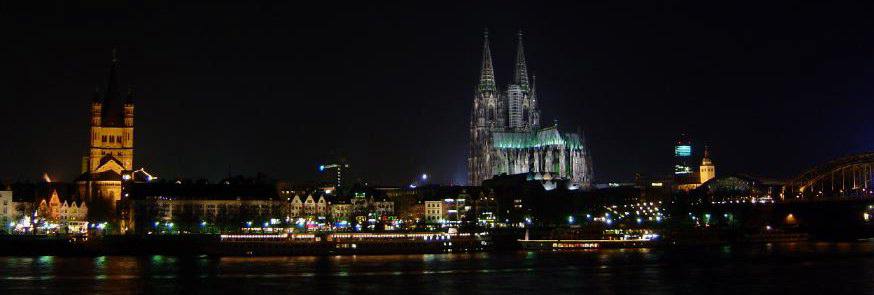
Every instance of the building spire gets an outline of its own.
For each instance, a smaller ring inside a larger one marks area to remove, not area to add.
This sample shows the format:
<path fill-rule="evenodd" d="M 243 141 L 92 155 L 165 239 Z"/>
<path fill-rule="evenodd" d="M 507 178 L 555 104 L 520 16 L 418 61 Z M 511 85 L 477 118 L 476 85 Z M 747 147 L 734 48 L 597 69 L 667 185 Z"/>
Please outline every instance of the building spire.
<path fill-rule="evenodd" d="M 118 65 L 117 50 L 113 49 L 111 65 L 103 98 L 103 117 L 102 121 L 105 126 L 120 126 L 122 120 L 121 117 L 121 94 L 118 85 Z"/>
<path fill-rule="evenodd" d="M 129 85 L 128 88 L 127 95 L 125 100 L 125 104 L 133 104 L 134 94 L 134 90 L 135 90 L 133 85 Z"/>
<path fill-rule="evenodd" d="M 106 91 L 106 96 L 104 100 L 116 99 L 120 96 L 118 86 L 117 70 L 118 66 L 117 50 L 113 47 L 112 54 L 111 65 L 107 82 Z"/>
<path fill-rule="evenodd" d="M 98 85 L 97 87 L 95 87 L 94 95 L 92 99 L 93 102 L 97 103 L 101 102 L 100 91 L 100 89 Z"/>
<path fill-rule="evenodd" d="M 533 92 L 536 92 L 536 74 L 532 74 L 531 88 L 532 96 L 536 96 L 536 93 Z"/>
<path fill-rule="evenodd" d="M 521 87 L 523 91 L 529 91 L 529 83 L 526 63 L 525 58 L 523 42 L 523 34 L 521 28 L 518 33 L 518 43 L 516 61 L 515 77 L 514 82 Z"/>
<path fill-rule="evenodd" d="M 478 89 L 480 93 L 487 92 L 496 92 L 496 85 L 491 53 L 490 51 L 488 35 L 488 29 L 485 29 L 484 34 L 483 57 L 481 69 L 481 74 Z"/>
<path fill-rule="evenodd" d="M 710 158 L 709 150 L 709 146 L 705 145 L 704 153 L 702 159 L 702 166 L 710 166 L 712 165 L 712 161 Z"/>

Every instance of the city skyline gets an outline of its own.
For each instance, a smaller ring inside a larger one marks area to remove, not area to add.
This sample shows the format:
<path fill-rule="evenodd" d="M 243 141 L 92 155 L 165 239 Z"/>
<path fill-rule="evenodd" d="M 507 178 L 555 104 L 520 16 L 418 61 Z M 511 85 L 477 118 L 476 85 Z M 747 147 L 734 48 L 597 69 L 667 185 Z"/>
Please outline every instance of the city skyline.
<path fill-rule="evenodd" d="M 138 101 L 137 160 L 133 168 L 143 167 L 164 177 L 220 178 L 229 174 L 265 173 L 273 177 L 296 180 L 316 179 L 318 166 L 342 155 L 373 184 L 406 184 L 425 172 L 436 182 L 461 184 L 465 181 L 470 106 L 478 77 L 482 29 L 487 26 L 492 33 L 498 83 L 505 84 L 512 76 L 516 30 L 526 31 L 529 71 L 537 76 L 543 122 L 555 122 L 571 131 L 581 126 L 591 144 L 596 181 L 629 180 L 634 174 L 663 175 L 671 174 L 673 140 L 684 131 L 695 140 L 697 156 L 706 143 L 721 173 L 744 172 L 784 179 L 824 160 L 872 149 L 871 94 L 874 36 L 862 29 L 872 21 L 858 18 L 821 27 L 806 16 L 825 15 L 822 21 L 837 20 L 843 9 L 817 11 L 814 7 L 796 6 L 800 14 L 776 21 L 766 15 L 779 7 L 764 7 L 763 12 L 745 14 L 747 23 L 732 23 L 726 13 L 704 20 L 705 7 L 582 7 L 579 19 L 559 8 L 525 5 L 481 18 L 460 13 L 464 8 L 487 12 L 487 4 L 427 11 L 425 7 L 401 7 L 381 12 L 398 18 L 382 21 L 359 7 L 291 20 L 273 12 L 287 7 L 228 5 L 195 18 L 185 17 L 196 8 L 157 6 L 122 8 L 65 7 L 24 17 L 9 17 L 12 40 L 21 47 L 4 48 L 3 60 L 12 76 L 0 90 L 9 99 L 0 116 L 9 143 L 0 148 L 5 169 L 0 172 L 2 180 L 37 179 L 45 172 L 64 182 L 76 177 L 80 159 L 87 146 L 88 104 L 95 86 L 104 87 L 112 47 L 119 50 L 122 85 L 134 84 Z M 530 21 L 525 15 L 558 15 L 555 20 Z M 437 22 L 445 15 L 460 16 L 459 23 Z M 652 27 L 623 23 L 632 19 L 654 22 Z M 356 21 L 369 21 L 366 27 L 352 27 Z M 317 18 L 332 25 L 312 25 Z M 613 12 L 615 20 L 596 13 Z M 198 25 L 199 20 L 211 20 L 211 26 Z"/>

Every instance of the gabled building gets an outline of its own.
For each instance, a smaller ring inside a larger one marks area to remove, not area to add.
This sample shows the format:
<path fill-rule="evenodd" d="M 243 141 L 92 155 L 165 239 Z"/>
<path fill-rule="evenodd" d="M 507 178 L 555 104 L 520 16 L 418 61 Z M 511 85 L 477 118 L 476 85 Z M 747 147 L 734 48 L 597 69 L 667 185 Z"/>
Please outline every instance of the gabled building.
<path fill-rule="evenodd" d="M 86 221 L 88 214 L 88 207 L 84 202 L 78 203 L 76 201 L 68 200 L 61 200 L 57 191 L 56 190 L 52 192 L 50 197 L 46 199 L 41 199 L 37 207 L 38 212 L 38 216 L 55 223 L 62 223 L 78 221 L 79 222 Z"/>

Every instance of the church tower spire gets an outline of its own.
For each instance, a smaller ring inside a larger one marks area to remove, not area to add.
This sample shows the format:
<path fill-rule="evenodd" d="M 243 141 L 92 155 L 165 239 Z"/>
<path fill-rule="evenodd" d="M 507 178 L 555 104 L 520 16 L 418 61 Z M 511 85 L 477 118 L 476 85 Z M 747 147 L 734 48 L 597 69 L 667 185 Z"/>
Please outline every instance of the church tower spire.
<path fill-rule="evenodd" d="M 112 58 L 105 89 L 102 93 L 95 93 L 96 99 L 91 101 L 92 123 L 90 127 L 90 137 L 89 150 L 82 163 L 83 173 L 77 180 L 77 194 L 85 201 L 103 200 L 112 205 L 103 214 L 114 214 L 114 206 L 121 198 L 122 182 L 129 178 L 133 166 L 134 144 L 134 104 L 132 100 L 133 92 L 129 93 L 127 99 L 123 98 L 118 81 L 118 62 L 117 51 L 113 50 Z"/>
<path fill-rule="evenodd" d="M 536 86 L 536 75 L 532 75 L 531 88 L 529 93 L 530 103 L 529 123 L 533 129 L 540 129 L 540 111 L 538 105 L 539 95 L 538 97 Z"/>
<path fill-rule="evenodd" d="M 117 127 L 122 125 L 122 106 L 120 102 L 121 98 L 120 90 L 118 84 L 118 61 L 116 49 L 113 49 L 111 66 L 109 72 L 106 89 L 103 99 L 102 123 L 106 126 L 111 127 Z"/>
<path fill-rule="evenodd" d="M 489 44 L 488 32 L 487 28 L 484 32 L 484 38 L 483 53 L 481 71 L 480 79 L 478 89 L 480 93 L 485 92 L 496 92 L 496 86 L 494 70 Z"/>
<path fill-rule="evenodd" d="M 705 146 L 704 154 L 702 160 L 702 162 L 699 168 L 699 183 L 703 184 L 709 180 L 716 177 L 716 169 L 715 165 L 710 158 L 709 147 Z"/>
<path fill-rule="evenodd" d="M 529 89 L 529 82 L 527 70 L 527 66 L 525 58 L 523 42 L 523 34 L 521 30 L 519 30 L 518 35 L 518 43 L 516 61 L 515 77 L 514 82 L 517 86 L 518 84 L 522 90 L 527 92 Z"/>

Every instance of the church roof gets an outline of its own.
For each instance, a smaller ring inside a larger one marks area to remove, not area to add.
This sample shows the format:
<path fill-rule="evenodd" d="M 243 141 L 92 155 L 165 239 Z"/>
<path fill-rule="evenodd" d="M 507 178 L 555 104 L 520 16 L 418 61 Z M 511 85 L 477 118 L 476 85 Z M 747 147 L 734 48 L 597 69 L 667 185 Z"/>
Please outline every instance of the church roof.
<path fill-rule="evenodd" d="M 87 180 L 94 181 L 122 181 L 122 176 L 114 171 L 110 170 L 101 172 L 95 173 L 85 173 L 76 178 L 76 181 L 89 181 Z"/>
<path fill-rule="evenodd" d="M 123 163 L 119 160 L 117 159 L 113 156 L 109 154 L 106 155 L 100 159 L 100 162 L 98 167 L 102 166 L 110 162 L 113 162 L 118 165 L 123 167 Z"/>
<path fill-rule="evenodd" d="M 497 132 L 493 134 L 493 143 L 495 148 L 536 148 L 555 145 L 564 145 L 570 148 L 582 148 L 582 140 L 578 134 L 570 133 L 561 134 L 556 127 L 549 127 L 537 131 L 527 132 Z"/>

